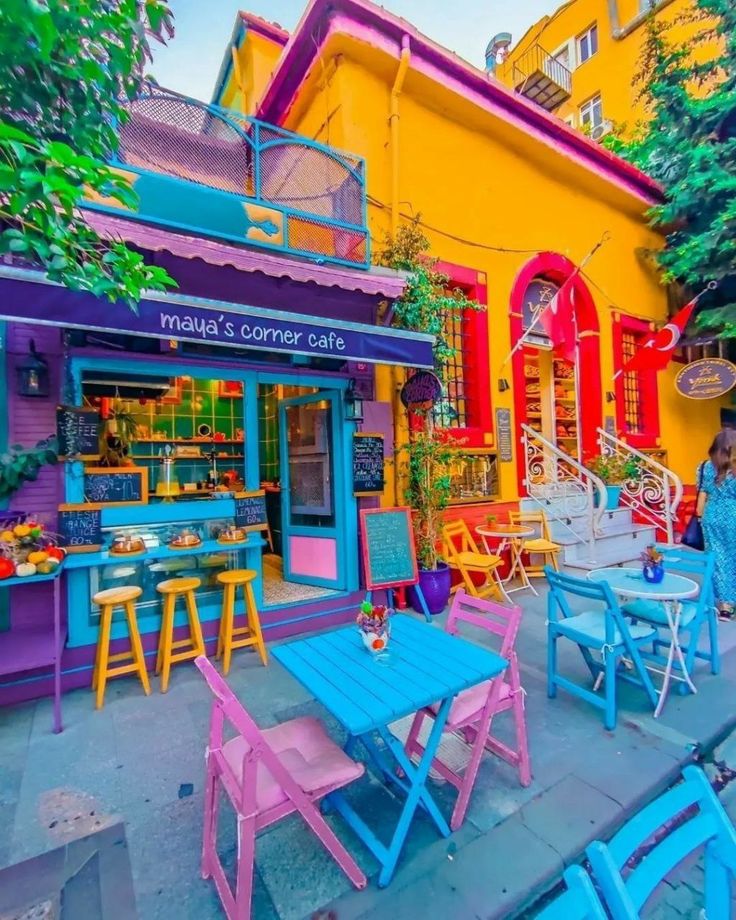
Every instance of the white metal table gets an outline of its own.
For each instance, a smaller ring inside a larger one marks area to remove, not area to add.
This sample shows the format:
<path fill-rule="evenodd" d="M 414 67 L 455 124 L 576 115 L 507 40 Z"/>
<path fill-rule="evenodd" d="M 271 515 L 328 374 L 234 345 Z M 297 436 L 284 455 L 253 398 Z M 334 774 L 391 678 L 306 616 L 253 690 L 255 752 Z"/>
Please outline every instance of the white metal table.
<path fill-rule="evenodd" d="M 488 554 L 501 556 L 508 548 L 510 552 L 510 569 L 506 578 L 498 580 L 502 590 L 507 596 L 513 592 L 529 589 L 537 593 L 530 581 L 522 560 L 523 540 L 534 536 L 535 532 L 532 526 L 520 524 L 495 524 L 476 526 L 476 531 L 482 538 L 485 549 Z M 506 588 L 512 581 L 518 572 L 521 583 L 518 587 Z M 495 539 L 500 541 L 495 550 L 489 546 L 489 539 Z"/>
<path fill-rule="evenodd" d="M 598 582 L 608 582 L 614 593 L 624 598 L 636 598 L 662 603 L 668 623 L 671 639 L 659 701 L 654 714 L 655 718 L 659 716 L 664 706 L 672 676 L 672 669 L 676 656 L 681 668 L 684 679 L 693 693 L 698 692 L 688 672 L 679 639 L 679 628 L 682 609 L 680 602 L 699 594 L 699 585 L 695 581 L 682 575 L 666 573 L 660 583 L 655 584 L 645 581 L 641 568 L 625 567 L 610 567 L 591 571 L 587 574 L 590 580 Z M 638 614 L 637 619 L 647 620 L 645 615 Z M 652 621 L 656 625 L 662 625 Z"/>

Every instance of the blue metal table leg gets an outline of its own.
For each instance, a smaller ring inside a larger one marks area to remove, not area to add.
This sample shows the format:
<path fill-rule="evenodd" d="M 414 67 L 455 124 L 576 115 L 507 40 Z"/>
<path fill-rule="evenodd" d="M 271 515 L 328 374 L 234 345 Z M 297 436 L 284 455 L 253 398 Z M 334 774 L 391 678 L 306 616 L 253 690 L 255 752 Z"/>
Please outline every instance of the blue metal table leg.
<path fill-rule="evenodd" d="M 427 605 L 426 601 L 419 583 L 412 586 L 415 593 L 420 603 L 425 619 L 429 624 L 433 621 Z"/>

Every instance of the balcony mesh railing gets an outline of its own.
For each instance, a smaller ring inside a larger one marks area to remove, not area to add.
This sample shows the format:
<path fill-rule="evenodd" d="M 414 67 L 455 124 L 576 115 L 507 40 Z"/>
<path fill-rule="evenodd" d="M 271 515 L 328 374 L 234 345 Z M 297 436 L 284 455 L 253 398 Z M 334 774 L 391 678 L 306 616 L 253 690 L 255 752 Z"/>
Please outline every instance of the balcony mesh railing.
<path fill-rule="evenodd" d="M 129 105 L 129 120 L 120 127 L 118 158 L 120 163 L 242 196 L 267 206 L 278 206 L 286 214 L 287 249 L 325 255 L 345 261 L 366 264 L 368 257 L 367 231 L 365 223 L 365 169 L 363 159 L 333 149 L 258 120 L 154 88 Z"/>

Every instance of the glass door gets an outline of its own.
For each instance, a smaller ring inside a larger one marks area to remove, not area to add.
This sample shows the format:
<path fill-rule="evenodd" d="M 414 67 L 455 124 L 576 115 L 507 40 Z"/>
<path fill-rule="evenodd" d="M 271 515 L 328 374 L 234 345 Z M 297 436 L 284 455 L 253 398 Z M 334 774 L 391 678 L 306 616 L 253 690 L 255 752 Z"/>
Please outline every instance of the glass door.
<path fill-rule="evenodd" d="M 280 456 L 283 575 L 285 581 L 342 590 L 347 588 L 347 577 L 345 551 L 345 494 L 342 463 L 335 455 L 336 432 L 341 423 L 339 394 L 335 391 L 324 392 L 281 400 L 279 404 Z"/>

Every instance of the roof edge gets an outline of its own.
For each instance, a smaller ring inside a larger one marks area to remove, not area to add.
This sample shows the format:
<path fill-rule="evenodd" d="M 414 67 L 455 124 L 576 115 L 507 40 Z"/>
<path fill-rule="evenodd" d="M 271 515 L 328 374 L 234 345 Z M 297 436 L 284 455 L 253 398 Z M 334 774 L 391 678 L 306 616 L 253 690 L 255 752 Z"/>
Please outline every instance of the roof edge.
<path fill-rule="evenodd" d="M 268 38 L 283 46 L 287 43 L 290 37 L 290 33 L 279 24 L 264 19 L 252 13 L 244 11 L 239 11 L 238 16 L 240 20 L 246 24 L 249 30 Z"/>
<path fill-rule="evenodd" d="M 284 50 L 260 103 L 258 115 L 266 121 L 279 124 L 288 113 L 305 76 L 319 57 L 330 35 L 342 32 L 399 56 L 403 37 L 409 35 L 414 61 L 423 63 L 425 74 L 450 86 L 454 80 L 458 92 L 475 97 L 475 102 L 495 114 L 504 116 L 519 128 L 532 134 L 589 170 L 637 197 L 649 206 L 662 201 L 662 189 L 651 177 L 580 133 L 418 31 L 412 24 L 367 0 L 311 0 Z"/>

